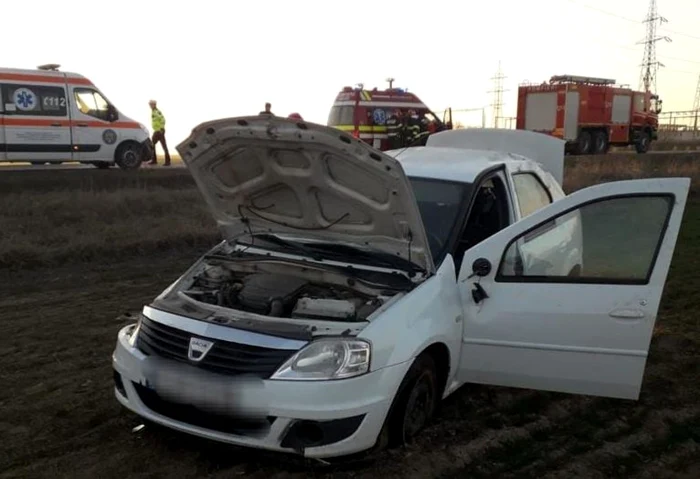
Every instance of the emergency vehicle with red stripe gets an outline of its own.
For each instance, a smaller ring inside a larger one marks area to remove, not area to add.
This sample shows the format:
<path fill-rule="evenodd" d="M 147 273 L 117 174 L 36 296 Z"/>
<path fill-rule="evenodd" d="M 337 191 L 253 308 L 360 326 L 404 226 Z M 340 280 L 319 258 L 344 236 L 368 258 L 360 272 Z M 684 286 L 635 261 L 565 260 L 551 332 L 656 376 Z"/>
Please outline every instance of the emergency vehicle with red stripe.
<path fill-rule="evenodd" d="M 441 121 L 418 96 L 402 88 L 393 88 L 394 78 L 389 78 L 389 89 L 381 90 L 375 87 L 371 90 L 366 90 L 363 85 L 359 84 L 355 87 L 345 86 L 337 96 L 329 114 L 327 125 L 349 133 L 355 137 L 361 139 L 375 148 L 384 151 L 391 149 L 386 124 L 386 120 L 397 110 L 403 113 L 413 110 L 419 115 L 423 114 L 432 125 L 431 129 L 435 132 L 452 129 L 451 109 L 447 107 Z M 418 146 L 425 143 L 427 136 L 422 141 L 413 146 Z"/>
<path fill-rule="evenodd" d="M 79 74 L 59 71 L 60 64 L 40 65 L 37 70 L 0 68 L 0 162 L 29 162 L 33 164 L 75 162 L 94 165 L 99 168 L 108 168 L 115 164 L 124 169 L 137 169 L 142 162 L 150 159 L 154 153 L 148 129 L 144 126 L 121 113 L 89 79 Z"/>

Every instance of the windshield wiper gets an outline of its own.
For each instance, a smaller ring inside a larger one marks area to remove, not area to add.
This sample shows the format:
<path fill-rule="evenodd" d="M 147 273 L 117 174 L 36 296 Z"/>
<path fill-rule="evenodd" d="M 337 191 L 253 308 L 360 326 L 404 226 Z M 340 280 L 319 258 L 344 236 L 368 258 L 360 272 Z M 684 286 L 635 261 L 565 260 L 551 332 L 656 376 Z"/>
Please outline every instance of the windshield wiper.
<path fill-rule="evenodd" d="M 311 248 L 299 243 L 283 239 L 274 234 L 266 233 L 255 233 L 251 235 L 253 237 L 250 244 L 254 245 L 255 239 L 259 238 L 265 241 L 285 248 L 294 250 L 317 261 L 323 261 L 323 257 L 316 251 Z"/>

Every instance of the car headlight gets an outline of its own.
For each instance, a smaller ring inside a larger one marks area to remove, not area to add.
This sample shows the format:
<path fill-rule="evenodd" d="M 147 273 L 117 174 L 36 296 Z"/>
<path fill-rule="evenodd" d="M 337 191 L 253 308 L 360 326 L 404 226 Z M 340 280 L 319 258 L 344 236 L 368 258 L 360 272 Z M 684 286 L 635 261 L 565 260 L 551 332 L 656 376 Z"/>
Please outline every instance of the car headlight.
<path fill-rule="evenodd" d="M 369 371 L 371 347 L 369 342 L 359 339 L 326 338 L 313 341 L 290 358 L 272 375 L 270 379 L 287 380 L 328 380 L 348 378 L 364 374 Z"/>

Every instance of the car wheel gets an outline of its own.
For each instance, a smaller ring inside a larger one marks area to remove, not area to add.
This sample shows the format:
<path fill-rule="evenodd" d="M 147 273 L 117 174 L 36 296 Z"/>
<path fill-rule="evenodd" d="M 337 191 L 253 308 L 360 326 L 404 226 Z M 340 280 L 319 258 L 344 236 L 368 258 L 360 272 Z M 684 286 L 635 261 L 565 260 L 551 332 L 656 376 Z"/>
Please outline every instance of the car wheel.
<path fill-rule="evenodd" d="M 381 432 L 378 442 L 378 449 L 410 443 L 430 422 L 438 405 L 439 397 L 439 389 L 434 359 L 428 354 L 423 354 L 416 359 L 404 378 L 399 388 Z"/>
<path fill-rule="evenodd" d="M 131 170 L 139 168 L 143 160 L 143 152 L 141 146 L 134 142 L 128 142 L 119 146 L 119 147 L 115 153 L 115 163 L 122 169 L 127 170 Z"/>

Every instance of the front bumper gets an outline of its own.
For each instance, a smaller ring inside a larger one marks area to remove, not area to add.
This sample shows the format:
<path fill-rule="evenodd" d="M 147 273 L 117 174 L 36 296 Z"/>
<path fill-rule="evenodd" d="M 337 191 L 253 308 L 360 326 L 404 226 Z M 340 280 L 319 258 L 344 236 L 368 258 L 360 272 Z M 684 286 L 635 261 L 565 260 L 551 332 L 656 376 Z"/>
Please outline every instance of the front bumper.
<path fill-rule="evenodd" d="M 120 403 L 141 417 L 182 432 L 235 445 L 282 452 L 298 453 L 311 458 L 324 458 L 348 455 L 369 449 L 375 444 L 399 384 L 410 366 L 408 362 L 378 370 L 356 378 L 332 381 L 294 381 L 262 380 L 262 387 L 248 394 L 242 394 L 236 407 L 236 411 L 255 410 L 261 413 L 258 420 L 232 419 L 230 406 L 224 406 L 214 415 L 163 400 L 154 390 L 148 388 L 144 372 L 148 370 L 148 356 L 129 344 L 129 332 L 133 326 L 127 326 L 119 332 L 116 348 L 113 354 L 113 366 L 115 373 L 115 394 Z M 188 368 L 184 363 L 170 362 L 173 368 Z"/>
<path fill-rule="evenodd" d="M 146 162 L 150 161 L 154 159 L 156 155 L 155 148 L 151 138 L 147 137 L 141 144 L 142 154 L 142 162 Z"/>

